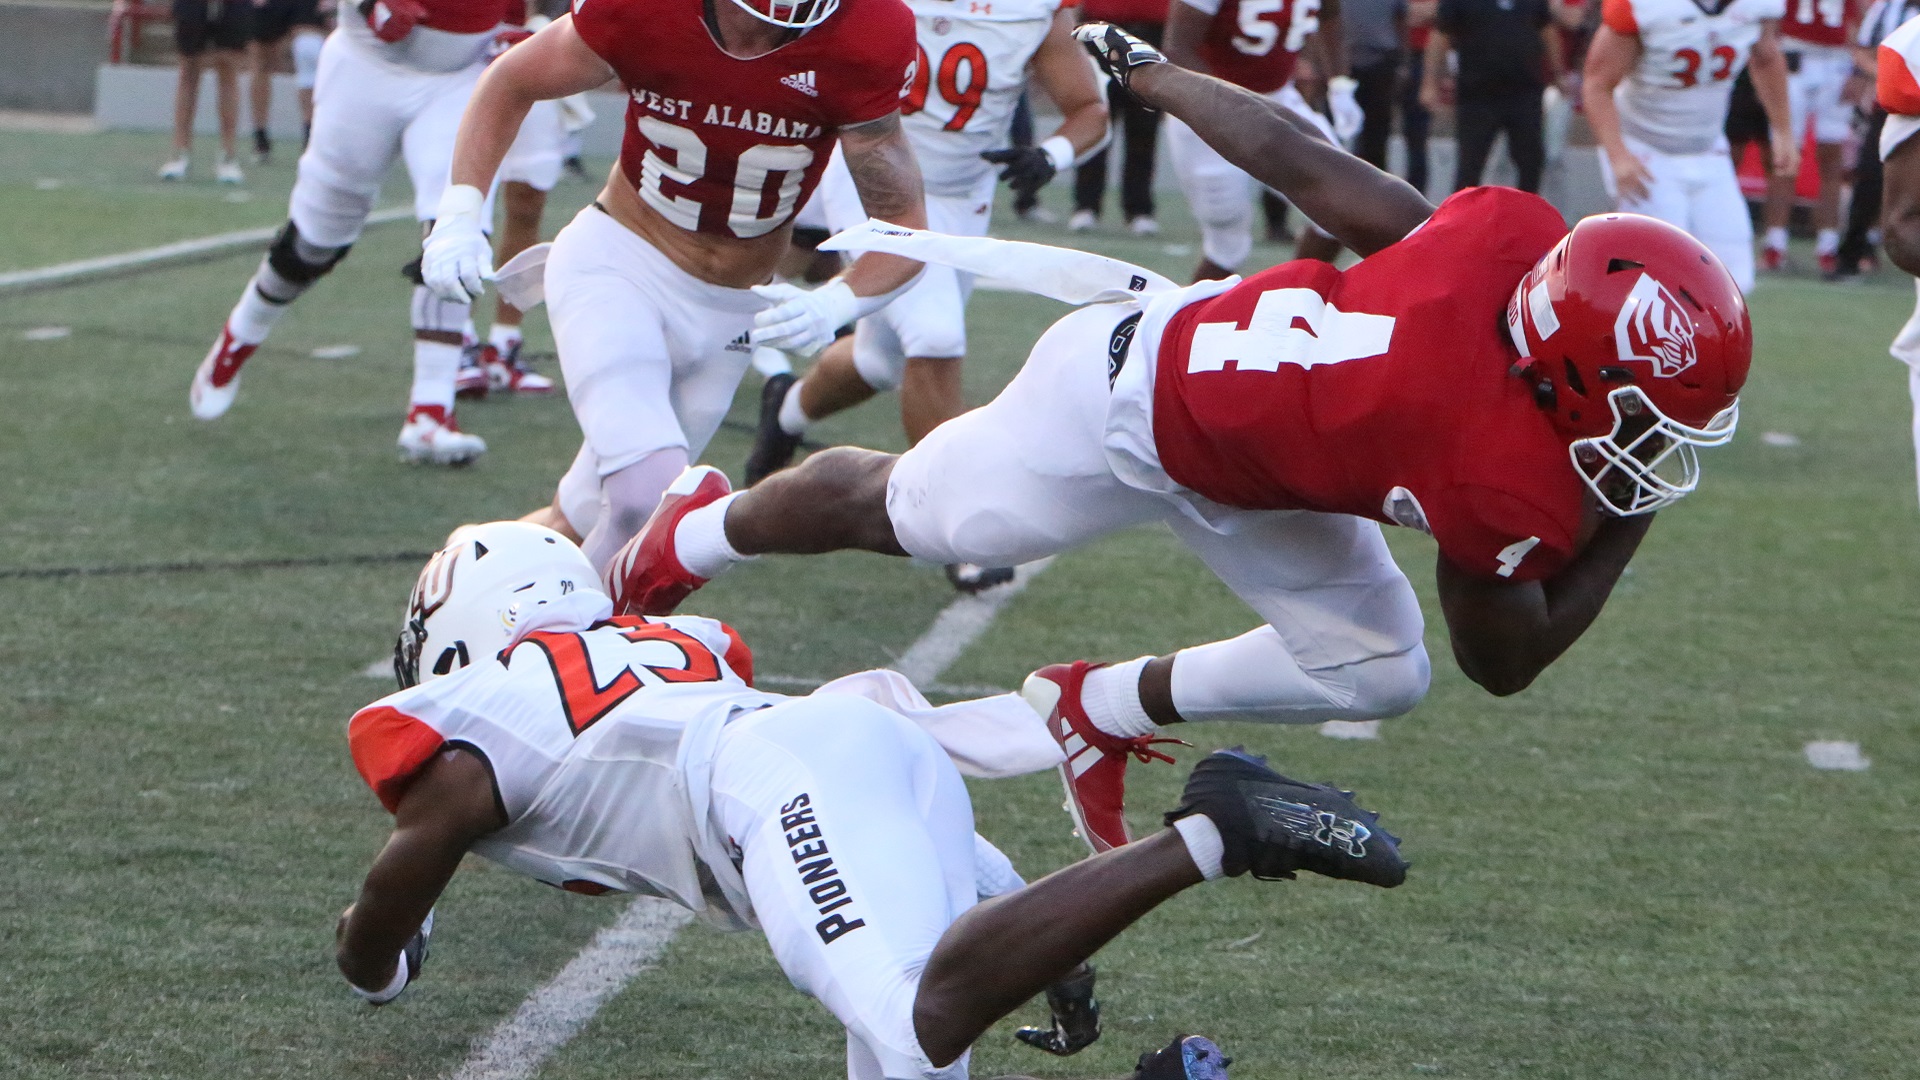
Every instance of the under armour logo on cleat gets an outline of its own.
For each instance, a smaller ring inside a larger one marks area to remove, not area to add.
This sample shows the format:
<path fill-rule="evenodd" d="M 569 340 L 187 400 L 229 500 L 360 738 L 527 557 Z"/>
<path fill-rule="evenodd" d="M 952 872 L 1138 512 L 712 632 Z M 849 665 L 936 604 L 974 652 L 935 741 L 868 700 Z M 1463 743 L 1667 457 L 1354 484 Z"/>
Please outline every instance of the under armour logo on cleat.
<path fill-rule="evenodd" d="M 814 70 L 809 70 L 791 74 L 782 78 L 780 83 L 811 97 L 818 97 Z"/>
<path fill-rule="evenodd" d="M 1338 848 L 1353 858 L 1365 858 L 1365 842 L 1371 837 L 1371 830 L 1365 825 L 1307 805 L 1271 796 L 1255 796 L 1253 802 L 1266 811 L 1270 819 L 1293 835 L 1325 846 Z"/>

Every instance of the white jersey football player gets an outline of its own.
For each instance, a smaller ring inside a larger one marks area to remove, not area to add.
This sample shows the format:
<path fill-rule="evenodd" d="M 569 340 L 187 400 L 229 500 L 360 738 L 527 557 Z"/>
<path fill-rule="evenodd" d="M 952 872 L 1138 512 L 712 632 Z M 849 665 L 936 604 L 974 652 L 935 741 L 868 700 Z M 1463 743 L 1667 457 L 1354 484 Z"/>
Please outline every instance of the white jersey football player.
<path fill-rule="evenodd" d="M 1396 841 L 1338 789 L 1289 781 L 1242 751 L 1220 751 L 1199 764 L 1164 832 L 1023 886 L 1006 858 L 977 835 L 955 747 L 982 748 L 1020 769 L 1018 746 L 1054 751 L 1037 715 L 1015 694 L 932 709 L 901 675 L 868 671 L 795 698 L 754 690 L 749 649 L 729 627 L 705 617 L 615 618 L 582 552 L 556 533 L 528 523 L 504 522 L 458 529 L 418 578 L 396 650 L 395 669 L 406 688 L 356 713 L 348 729 L 356 769 L 395 820 L 395 828 L 337 927 L 337 964 L 357 994 L 376 1005 L 395 999 L 422 970 L 434 904 L 469 852 L 567 891 L 661 896 L 729 929 L 760 928 L 785 974 L 846 1025 L 849 1080 L 963 1080 L 970 1044 L 993 1023 L 1050 986 L 1083 977 L 1085 959 L 1158 903 L 1205 880 L 1248 873 L 1267 880 L 1304 870 L 1392 888 L 1406 876 Z M 1223 1071 L 1146 1071 L 1141 1076 L 1224 1079 Z"/>
<path fill-rule="evenodd" d="M 1904 271 L 1920 276 L 1920 137 L 1920 74 L 1920 16 L 1907 20 L 1884 39 L 1877 49 L 1876 98 L 1888 114 L 1878 149 L 1883 163 L 1883 241 L 1889 260 Z M 1913 430 L 1916 452 L 1920 456 L 1920 302 L 1913 315 L 1896 337 L 1889 351 L 1910 368 L 1910 392 L 1916 409 Z"/>
<path fill-rule="evenodd" d="M 1600 144 L 1603 177 L 1620 210 L 1645 214 L 1685 229 L 1716 254 L 1744 292 L 1754 285 L 1753 225 L 1736 177 L 1724 130 L 1733 82 L 1745 67 L 1770 122 L 1772 171 L 1781 176 L 1795 175 L 1799 152 L 1792 136 L 1784 60 L 1778 28 L 1786 0 L 1603 0 L 1602 19 L 1587 56 L 1582 91 L 1586 114 Z"/>
<path fill-rule="evenodd" d="M 194 416 L 209 421 L 225 414 L 238 392 L 240 371 L 295 299 L 336 266 L 359 237 L 394 158 L 403 159 L 412 184 L 416 217 L 430 227 L 446 183 L 460 114 L 488 60 L 526 32 L 503 23 L 503 0 L 343 0 L 337 26 L 322 46 L 315 88 L 313 129 L 290 200 L 289 217 L 192 379 L 189 402 Z M 440 299 L 418 284 L 413 288 L 414 376 L 399 446 L 409 460 L 439 464 L 464 464 L 486 451 L 483 439 L 459 430 L 454 418 L 454 386 L 470 305 Z"/>
<path fill-rule="evenodd" d="M 926 183 L 928 228 L 951 235 L 985 236 L 993 207 L 997 172 L 1017 193 L 1031 193 L 1106 143 L 1107 111 L 1103 90 L 1070 33 L 1074 17 L 1061 0 L 1002 0 L 962 5 L 948 0 L 908 0 L 916 21 L 919 63 L 902 105 L 903 123 Z M 974 277 L 945 267 L 931 266 L 914 286 L 882 310 L 859 321 L 855 333 L 827 348 L 804 379 L 777 374 L 764 385 L 758 438 L 744 470 L 749 485 L 790 463 L 808 424 L 897 387 L 908 443 L 964 410 L 960 366 L 967 347 L 965 312 Z M 832 233 L 853 227 L 868 218 L 841 155 L 836 154 L 811 204 Z M 1046 92 L 1064 118 L 1055 132 L 1036 146 L 1008 149 L 1014 110 L 1030 81 Z"/>

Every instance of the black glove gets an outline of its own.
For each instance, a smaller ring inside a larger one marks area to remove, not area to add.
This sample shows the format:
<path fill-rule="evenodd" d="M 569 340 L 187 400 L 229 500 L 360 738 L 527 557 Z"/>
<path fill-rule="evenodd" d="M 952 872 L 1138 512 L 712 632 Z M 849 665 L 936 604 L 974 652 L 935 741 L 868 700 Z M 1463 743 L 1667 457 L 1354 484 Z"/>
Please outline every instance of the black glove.
<path fill-rule="evenodd" d="M 1051 180 L 1057 171 L 1049 154 L 1038 146 L 1028 146 L 1015 148 L 982 152 L 980 156 L 988 162 L 1007 166 L 1000 174 L 1000 179 L 1006 181 L 1017 196 L 1030 197 Z"/>
<path fill-rule="evenodd" d="M 1052 1016 L 1052 1028 L 1022 1027 L 1016 1031 L 1016 1038 L 1029 1045 L 1058 1056 L 1072 1055 L 1097 1041 L 1101 1034 L 1099 1005 L 1094 996 L 1095 969 L 1090 965 L 1084 964 L 1073 973 L 1049 987 L 1046 996 Z"/>
<path fill-rule="evenodd" d="M 1130 83 L 1131 73 L 1139 67 L 1167 62 L 1165 55 L 1145 41 L 1113 25 L 1102 22 L 1089 22 L 1076 27 L 1071 34 L 1082 43 L 1106 74 L 1116 81 L 1134 102 L 1150 110 L 1155 108 L 1133 94 Z"/>

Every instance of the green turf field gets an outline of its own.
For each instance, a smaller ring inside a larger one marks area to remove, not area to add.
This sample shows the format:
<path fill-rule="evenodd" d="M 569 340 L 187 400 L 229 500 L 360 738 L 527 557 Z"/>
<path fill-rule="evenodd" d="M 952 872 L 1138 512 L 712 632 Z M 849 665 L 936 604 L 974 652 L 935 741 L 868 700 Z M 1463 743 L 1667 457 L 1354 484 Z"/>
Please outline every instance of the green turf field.
<path fill-rule="evenodd" d="M 1661 519 L 1596 629 L 1526 694 L 1495 701 L 1457 674 L 1436 626 L 1432 695 L 1375 742 L 1336 742 L 1305 728 L 1199 727 L 1182 758 L 1243 741 L 1292 774 L 1357 786 L 1416 862 L 1408 885 L 1389 894 L 1326 881 L 1221 883 L 1182 895 L 1100 956 L 1107 1037 L 1077 1059 L 1057 1063 L 1012 1044 L 1010 1021 L 979 1044 L 976 1076 L 1113 1077 L 1178 1030 L 1206 1031 L 1238 1058 L 1235 1077 L 1832 1078 L 1920 1076 L 1916 819 L 1913 650 L 1920 631 L 1916 505 L 1905 374 L 1884 349 L 1912 305 L 1911 285 L 1892 273 L 1865 287 L 1770 279 L 1753 299 L 1760 345 L 1737 444 L 1709 455 L 1703 490 Z M 0 428 L 0 867 L 0 1077 L 439 1077 L 622 909 L 619 899 L 570 896 L 474 863 L 445 896 L 428 976 L 396 1006 L 374 1011 L 353 1000 L 331 965 L 331 931 L 387 825 L 345 756 L 345 718 L 390 686 L 362 672 L 387 654 L 415 564 L 402 558 L 359 565 L 34 578 L 18 572 L 220 560 L 399 555 L 431 549 L 457 523 L 519 514 L 544 502 L 578 441 L 564 400 L 487 402 L 461 410 L 493 452 L 466 471 L 408 468 L 392 449 L 410 366 L 402 264 L 416 248 L 410 226 L 372 229 L 338 272 L 299 304 L 251 366 L 234 412 L 207 426 L 186 413 L 185 384 L 258 254 L 0 299 L 0 351 L 9 417 Z M 820 1080 L 845 1074 L 838 1025 L 786 985 L 759 939 L 691 927 L 544 1068 L 543 1077 Z M 166 147 L 158 136 L 0 135 L 1 270 L 44 264 L 280 221 L 291 164 L 252 171 L 244 204 L 210 183 L 166 187 L 149 180 Z M 1162 531 L 1142 529 L 1059 559 L 944 676 L 950 684 L 1014 687 L 1033 666 L 1078 657 L 1121 658 L 1246 631 L 1254 619 Z M 716 583 L 694 606 L 740 627 L 767 675 L 816 680 L 896 658 L 951 598 L 938 570 L 867 556 L 761 560 Z M 974 785 L 981 827 L 1031 876 L 1078 857 L 1052 776 Z M 1059 306 L 986 292 L 974 302 L 970 394 L 988 399 Z M 1183 277 L 1192 233 L 1173 209 L 1158 241 L 1098 237 L 1100 248 Z M 897 418 L 880 402 L 819 428 L 821 439 L 897 448 Z M 1856 740 L 1874 764 L 1866 773 L 1815 772 L 1801 752 L 1814 739 Z M 1181 770 L 1137 769 L 1132 800 L 1143 828 L 1175 795 Z M 1430 542 L 1396 534 L 1401 561 L 1430 599 Z M 707 456 L 737 474 L 748 436 L 729 428 Z M 550 230 L 593 189 L 563 184 Z M 748 420 L 759 386 L 750 376 L 734 418 Z M 310 355 L 337 344 L 361 350 L 344 360 Z"/>

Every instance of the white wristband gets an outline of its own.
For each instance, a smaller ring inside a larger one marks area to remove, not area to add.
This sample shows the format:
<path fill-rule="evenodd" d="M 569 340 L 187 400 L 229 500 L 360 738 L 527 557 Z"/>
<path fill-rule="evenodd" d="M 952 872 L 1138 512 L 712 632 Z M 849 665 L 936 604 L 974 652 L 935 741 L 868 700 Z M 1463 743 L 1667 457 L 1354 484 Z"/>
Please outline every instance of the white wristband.
<path fill-rule="evenodd" d="M 447 186 L 440 200 L 436 213 L 436 220 L 446 220 L 463 216 L 478 219 L 485 204 L 486 194 L 471 185 L 459 184 Z"/>
<path fill-rule="evenodd" d="M 1046 153 L 1057 171 L 1064 171 L 1075 165 L 1076 155 L 1073 145 L 1069 139 L 1061 135 L 1054 135 L 1043 141 L 1039 148 Z"/>
<path fill-rule="evenodd" d="M 1172 825 L 1181 835 L 1196 866 L 1206 880 L 1216 880 L 1223 876 L 1224 843 L 1218 828 L 1211 819 L 1201 814 L 1193 814 L 1176 820 Z"/>
<path fill-rule="evenodd" d="M 404 950 L 398 956 L 395 975 L 388 985 L 379 991 L 367 991 L 349 981 L 350 988 L 359 997 L 371 1004 L 383 1005 L 395 999 L 407 986 L 409 979 L 409 965 Z"/>

